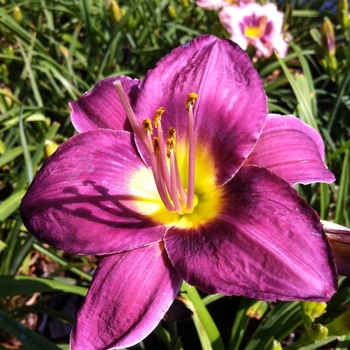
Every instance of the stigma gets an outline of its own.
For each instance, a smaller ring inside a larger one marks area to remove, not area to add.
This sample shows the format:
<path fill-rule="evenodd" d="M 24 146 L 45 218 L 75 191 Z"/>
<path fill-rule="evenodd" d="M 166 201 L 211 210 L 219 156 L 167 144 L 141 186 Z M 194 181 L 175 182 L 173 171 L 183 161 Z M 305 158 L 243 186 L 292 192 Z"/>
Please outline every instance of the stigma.
<path fill-rule="evenodd" d="M 188 96 L 184 104 L 184 110 L 188 117 L 187 139 L 188 145 L 187 184 L 183 184 L 180 176 L 176 148 L 176 141 L 177 130 L 171 126 L 164 137 L 161 121 L 164 113 L 166 114 L 166 109 L 161 106 L 155 111 L 153 122 L 149 119 L 144 119 L 141 124 L 137 120 L 123 88 L 120 79 L 114 82 L 117 92 L 131 126 L 136 136 L 141 142 L 148 154 L 151 162 L 152 172 L 159 195 L 166 209 L 171 212 L 176 212 L 181 215 L 192 213 L 198 202 L 198 197 L 194 194 L 195 164 L 195 144 L 194 121 L 193 111 L 198 95 L 192 91 Z"/>

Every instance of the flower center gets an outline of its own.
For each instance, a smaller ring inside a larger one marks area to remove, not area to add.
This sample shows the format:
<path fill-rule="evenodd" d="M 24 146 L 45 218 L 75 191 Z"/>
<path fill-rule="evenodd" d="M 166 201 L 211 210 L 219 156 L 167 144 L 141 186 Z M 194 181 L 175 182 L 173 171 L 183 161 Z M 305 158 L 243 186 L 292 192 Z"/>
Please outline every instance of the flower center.
<path fill-rule="evenodd" d="M 253 25 L 246 25 L 244 28 L 244 36 L 251 38 L 255 38 L 259 39 L 265 34 L 266 30 L 267 21 L 265 16 L 263 16 L 258 19 L 258 23 L 254 23 Z"/>
<path fill-rule="evenodd" d="M 192 213 L 198 202 L 198 198 L 194 192 L 195 186 L 195 144 L 194 121 L 193 111 L 197 95 L 196 93 L 190 93 L 184 106 L 187 110 L 188 118 L 188 128 L 187 132 L 188 152 L 187 156 L 188 160 L 187 187 L 185 188 L 181 180 L 177 156 L 176 133 L 175 128 L 171 127 L 167 133 L 167 137 L 164 138 L 161 120 L 166 108 L 161 107 L 157 110 L 154 116 L 153 125 L 150 119 L 144 119 L 141 126 L 138 122 L 131 107 L 127 97 L 120 81 L 118 79 L 114 84 L 129 121 L 133 130 L 147 151 L 150 159 L 152 171 L 157 190 L 162 201 L 167 210 L 172 213 L 177 213 L 181 215 Z M 153 126 L 157 131 L 155 136 L 153 136 Z"/>

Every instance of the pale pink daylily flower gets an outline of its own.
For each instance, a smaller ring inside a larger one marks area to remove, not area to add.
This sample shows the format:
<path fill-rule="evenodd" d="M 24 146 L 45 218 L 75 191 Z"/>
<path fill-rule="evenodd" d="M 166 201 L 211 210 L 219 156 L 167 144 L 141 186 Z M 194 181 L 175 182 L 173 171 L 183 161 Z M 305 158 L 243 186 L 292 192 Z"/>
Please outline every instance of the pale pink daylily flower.
<path fill-rule="evenodd" d="M 235 41 L 244 51 L 250 43 L 257 49 L 256 56 L 259 57 L 261 56 L 270 57 L 275 50 L 280 57 L 286 57 L 288 45 L 283 37 L 282 28 L 284 14 L 277 10 L 276 5 L 271 3 L 263 6 L 253 2 L 243 6 L 238 6 L 234 5 L 225 7 L 220 11 L 219 16 L 221 22 L 224 27 L 231 35 L 231 40 Z"/>
<path fill-rule="evenodd" d="M 205 9 L 210 10 L 216 10 L 226 6 L 242 4 L 246 4 L 251 2 L 255 0 L 197 0 L 196 3 L 199 6 Z"/>

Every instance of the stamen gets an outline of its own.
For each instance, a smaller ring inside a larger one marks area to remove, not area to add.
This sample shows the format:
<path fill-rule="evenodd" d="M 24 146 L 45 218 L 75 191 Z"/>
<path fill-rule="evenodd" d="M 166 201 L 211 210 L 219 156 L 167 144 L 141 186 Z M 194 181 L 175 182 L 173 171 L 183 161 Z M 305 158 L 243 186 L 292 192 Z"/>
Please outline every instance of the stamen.
<path fill-rule="evenodd" d="M 116 91 L 119 97 L 124 109 L 130 124 L 132 128 L 136 135 L 146 148 L 147 148 L 147 141 L 141 127 L 138 122 L 130 104 L 128 100 L 128 98 L 123 88 L 120 80 L 116 80 L 113 84 L 115 85 L 116 89 Z"/>
<path fill-rule="evenodd" d="M 168 132 L 167 147 L 167 155 L 170 160 L 170 169 L 171 191 L 171 197 L 174 202 L 175 196 L 177 201 L 180 194 L 181 203 L 182 201 L 184 205 L 187 203 L 187 196 L 185 191 L 182 185 L 179 170 L 177 163 L 176 153 L 175 148 L 176 150 L 176 131 L 174 127 L 171 127 Z M 176 209 L 176 204 L 175 207 Z"/>
<path fill-rule="evenodd" d="M 162 174 L 163 180 L 164 180 L 169 193 L 171 192 L 171 188 L 170 177 L 168 168 L 166 160 L 164 139 L 163 138 L 163 133 L 160 119 L 158 119 L 157 125 L 158 133 L 159 153 L 156 154 L 157 158 L 157 162 L 158 166 L 161 170 L 160 170 Z"/>
<path fill-rule="evenodd" d="M 159 140 L 158 137 L 154 137 L 153 141 L 153 145 L 154 153 L 159 152 L 160 150 Z"/>
<path fill-rule="evenodd" d="M 196 100 L 198 96 L 196 93 L 190 93 L 187 99 L 186 107 L 188 111 L 188 134 L 189 150 L 188 173 L 187 199 L 186 212 L 189 213 L 193 212 L 194 206 L 194 187 L 195 165 L 195 146 L 194 125 L 193 108 Z"/>
<path fill-rule="evenodd" d="M 171 150 L 174 150 L 176 145 L 176 141 L 175 138 L 171 137 L 170 136 L 167 140 L 167 157 L 170 158 L 171 152 Z M 168 134 L 169 136 L 169 131 Z"/>
<path fill-rule="evenodd" d="M 174 157 L 175 161 L 175 165 L 176 181 L 178 190 L 180 197 L 181 203 L 182 201 L 183 206 L 186 206 L 187 202 L 187 195 L 183 187 L 180 176 L 178 166 L 176 154 L 175 152 Z"/>
<path fill-rule="evenodd" d="M 142 123 L 142 125 L 146 134 L 148 133 L 146 132 L 149 132 L 151 136 L 153 134 L 153 130 L 152 125 L 150 119 L 144 119 Z"/>
<path fill-rule="evenodd" d="M 174 145 L 171 141 L 169 147 L 170 168 L 171 191 L 171 195 L 174 206 L 176 210 L 179 214 L 183 214 L 183 209 L 179 199 L 178 194 L 176 176 L 176 162 L 175 158 L 173 145 Z"/>
<path fill-rule="evenodd" d="M 176 211 L 173 205 L 170 201 L 163 181 L 162 180 L 161 172 L 159 171 L 157 163 L 157 153 L 159 153 L 159 148 L 158 139 L 154 137 L 153 142 L 152 142 L 151 137 L 149 132 L 147 132 L 148 140 L 152 143 L 153 147 L 154 152 L 150 152 L 150 157 L 152 170 L 156 185 L 159 195 L 165 206 L 170 212 L 174 212 Z"/>
<path fill-rule="evenodd" d="M 190 107 L 190 106 L 194 107 L 195 102 L 198 97 L 199 96 L 195 93 L 193 92 L 188 95 L 186 103 L 186 108 L 188 112 Z"/>
<path fill-rule="evenodd" d="M 158 125 L 161 120 L 162 116 L 163 112 L 164 114 L 165 109 L 164 107 L 160 107 L 156 112 L 155 116 L 154 117 L 154 122 L 155 128 L 158 128 Z"/>
<path fill-rule="evenodd" d="M 186 108 L 188 112 L 188 172 L 187 195 L 182 184 L 177 161 L 176 150 L 176 129 L 172 127 L 169 130 L 166 145 L 163 136 L 163 132 L 161 124 L 162 115 L 165 111 L 165 107 L 160 107 L 156 112 L 154 118 L 154 125 L 157 130 L 157 137 L 152 138 L 153 131 L 152 124 L 150 119 L 144 119 L 141 126 L 137 120 L 122 85 L 121 80 L 114 81 L 115 87 L 130 124 L 137 137 L 142 143 L 149 155 L 153 174 L 155 182 L 160 198 L 167 209 L 171 212 L 176 212 L 182 215 L 186 213 L 191 213 L 196 205 L 198 200 L 194 193 L 195 159 L 195 145 L 193 109 L 198 95 L 195 93 L 190 93 L 186 101 Z M 170 170 L 169 172 L 166 156 L 170 159 Z"/>
<path fill-rule="evenodd" d="M 176 141 L 176 129 L 174 127 L 170 127 L 170 129 L 168 131 L 168 139 L 174 139 L 172 140 Z"/>

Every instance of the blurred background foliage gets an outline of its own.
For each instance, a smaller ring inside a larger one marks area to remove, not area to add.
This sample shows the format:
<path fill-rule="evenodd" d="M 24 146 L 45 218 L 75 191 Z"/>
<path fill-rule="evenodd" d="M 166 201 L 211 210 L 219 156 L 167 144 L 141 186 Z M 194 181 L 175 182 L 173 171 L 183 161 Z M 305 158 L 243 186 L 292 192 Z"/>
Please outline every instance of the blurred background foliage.
<path fill-rule="evenodd" d="M 71 313 L 55 303 L 59 298 L 78 307 L 80 298 L 85 294 L 97 261 L 95 257 L 78 257 L 69 255 L 39 242 L 27 234 L 19 216 L 18 207 L 26 189 L 47 156 L 55 147 L 73 135 L 74 130 L 70 122 L 68 102 L 76 99 L 104 77 L 122 74 L 140 78 L 162 57 L 178 46 L 203 33 L 209 33 L 221 37 L 230 37 L 218 20 L 217 11 L 206 11 L 197 6 L 193 0 L 131 0 L 127 1 L 107 0 L 63 0 L 55 1 L 33 0 L 24 1 L 0 0 L 0 348 L 51 349 L 67 349 L 69 329 L 74 322 L 75 310 Z M 318 211 L 321 218 L 350 227 L 349 195 L 350 101 L 350 60 L 348 10 L 337 9 L 338 1 L 315 0 L 311 1 L 283 0 L 278 2 L 279 10 L 285 13 L 284 30 L 289 40 L 288 56 L 282 60 L 274 55 L 268 59 L 262 58 L 253 62 L 264 83 L 271 113 L 294 114 L 319 131 L 326 145 L 326 162 L 338 179 L 331 185 L 298 186 L 299 193 Z M 179 336 L 173 324 L 158 327 L 151 337 L 160 342 L 156 347 L 146 341 L 137 348 L 146 349 L 249 349 L 326 349 L 330 348 L 347 349 L 350 343 L 350 322 L 340 330 L 333 323 L 344 325 L 341 316 L 348 311 L 350 296 L 350 284 L 347 278 L 341 278 L 339 291 L 327 305 L 311 303 L 278 303 L 273 305 L 238 297 L 206 296 L 187 291 L 187 306 L 195 313 L 191 321 L 186 321 L 184 328 L 179 322 Z M 59 340 L 46 330 L 54 320 L 63 329 Z M 218 311 L 220 307 L 231 312 L 228 318 Z M 252 58 L 255 52 L 248 48 L 248 53 Z M 185 330 L 193 324 L 189 336 Z M 332 332 L 324 332 L 327 324 Z M 188 341 L 195 336 L 194 344 Z"/>

